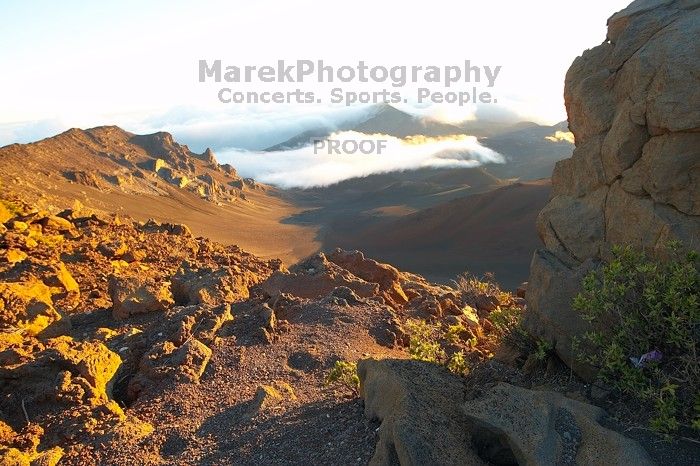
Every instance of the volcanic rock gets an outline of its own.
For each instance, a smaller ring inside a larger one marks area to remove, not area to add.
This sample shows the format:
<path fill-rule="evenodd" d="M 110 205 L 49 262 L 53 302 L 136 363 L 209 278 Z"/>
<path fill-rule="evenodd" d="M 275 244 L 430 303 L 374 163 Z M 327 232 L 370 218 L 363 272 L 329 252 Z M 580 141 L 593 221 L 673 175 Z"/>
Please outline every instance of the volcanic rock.
<path fill-rule="evenodd" d="M 324 253 L 320 253 L 291 268 L 289 272 L 279 271 L 272 274 L 261 286 L 262 290 L 269 296 L 275 296 L 284 293 L 303 298 L 316 298 L 324 296 L 330 293 L 338 287 L 344 286 L 350 289 L 357 295 L 364 298 L 373 297 L 379 295 L 379 284 L 368 282 L 340 266 L 328 260 Z"/>
<path fill-rule="evenodd" d="M 572 338 L 586 327 L 570 305 L 585 274 L 607 258 L 613 245 L 629 245 L 659 258 L 670 241 L 679 240 L 685 249 L 700 250 L 700 161 L 698 150 L 700 143 L 700 45 L 696 39 L 700 33 L 700 10 L 696 1 L 657 1 L 637 0 L 608 20 L 607 41 L 576 58 L 566 75 L 565 99 L 570 129 L 575 136 L 576 148 L 572 157 L 557 164 L 552 179 L 554 196 L 538 217 L 538 231 L 546 247 L 533 256 L 527 296 L 530 312 L 526 315 L 525 326 L 530 332 L 553 342 L 558 355 L 582 375 L 590 376 L 591 372 L 576 361 L 571 351 Z"/>
<path fill-rule="evenodd" d="M 599 425 L 605 413 L 599 408 L 569 399 L 558 393 L 525 389 L 502 382 L 484 391 L 485 395 L 465 401 L 463 381 L 438 366 L 418 361 L 369 359 L 360 361 L 358 368 L 366 417 L 381 421 L 376 449 L 370 465 L 471 464 L 557 464 L 564 465 L 585 464 L 600 465 L 653 464 L 639 444 Z"/>
<path fill-rule="evenodd" d="M 175 303 L 170 290 L 170 283 L 164 282 L 157 284 L 144 283 L 139 279 L 135 277 L 124 278 L 113 276 L 109 282 L 109 293 L 113 303 L 112 313 L 115 318 L 120 319 L 126 318 L 132 315 L 150 312 L 166 310 L 171 305 Z"/>
<path fill-rule="evenodd" d="M 28 335 L 47 337 L 60 335 L 70 328 L 70 322 L 68 318 L 54 308 L 50 288 L 40 281 L 35 279 L 22 283 L 0 283 L 0 327 L 4 331 L 18 330 Z"/>

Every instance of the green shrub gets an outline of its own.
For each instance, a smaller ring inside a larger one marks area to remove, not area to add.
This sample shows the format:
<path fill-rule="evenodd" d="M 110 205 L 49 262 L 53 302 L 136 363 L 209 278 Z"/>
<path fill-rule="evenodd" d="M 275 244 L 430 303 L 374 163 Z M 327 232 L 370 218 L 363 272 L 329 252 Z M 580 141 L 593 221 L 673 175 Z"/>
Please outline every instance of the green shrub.
<path fill-rule="evenodd" d="M 409 353 L 412 359 L 443 365 L 454 374 L 466 376 L 469 372 L 468 364 L 463 351 L 457 351 L 448 355 L 440 342 L 446 342 L 452 344 L 458 343 L 467 329 L 461 324 L 447 326 L 446 331 L 440 323 L 433 324 L 419 319 L 408 319 L 404 325 L 409 335 Z"/>
<path fill-rule="evenodd" d="M 350 362 L 338 360 L 330 371 L 326 378 L 325 385 L 339 385 L 350 390 L 356 397 L 359 393 L 360 381 L 357 372 L 357 364 L 354 362 Z"/>
<path fill-rule="evenodd" d="M 552 344 L 546 340 L 537 338 L 539 339 L 536 339 L 534 355 L 535 359 L 541 362 L 546 360 L 552 353 L 554 348 Z"/>
<path fill-rule="evenodd" d="M 590 330 L 575 341 L 575 349 L 580 360 L 598 369 L 598 377 L 613 388 L 637 400 L 650 408 L 652 414 L 651 427 L 661 433 L 673 433 L 681 425 L 699 426 L 698 388 L 700 384 L 700 366 L 698 358 L 698 341 L 700 330 L 700 274 L 698 268 L 698 255 L 694 252 L 681 256 L 678 243 L 669 247 L 668 260 L 660 261 L 650 260 L 645 254 L 629 248 L 613 248 L 613 259 L 600 269 L 589 274 L 583 281 L 583 291 L 575 298 L 573 306 L 591 326 Z M 653 352 L 656 357 L 639 362 L 641 355 Z"/>
<path fill-rule="evenodd" d="M 409 353 L 412 359 L 436 363 L 442 362 L 445 358 L 445 353 L 438 340 L 441 328 L 440 324 L 433 325 L 423 320 L 417 319 L 408 319 L 404 325 L 409 336 Z"/>
<path fill-rule="evenodd" d="M 469 369 L 467 362 L 464 357 L 464 354 L 461 350 L 452 354 L 447 363 L 447 368 L 453 373 L 460 375 L 468 375 Z"/>
<path fill-rule="evenodd" d="M 502 307 L 491 312 L 488 317 L 489 320 L 501 337 L 506 337 L 516 332 L 524 332 L 520 326 L 522 318 L 522 311 L 520 308 L 510 307 Z"/>
<path fill-rule="evenodd" d="M 504 307 L 495 310 L 489 314 L 488 318 L 493 325 L 495 330 L 495 336 L 498 341 L 503 341 L 523 354 L 528 355 L 538 351 L 546 350 L 545 342 L 536 338 L 523 328 L 522 323 L 522 317 L 523 313 L 522 309 L 515 307 Z M 543 354 L 542 359 L 547 356 Z M 551 344 L 549 350 L 551 353 Z"/>
<path fill-rule="evenodd" d="M 460 323 L 456 324 L 447 326 L 447 330 L 445 333 L 445 339 L 450 343 L 455 344 L 459 343 L 462 339 L 462 337 L 467 331 L 464 325 Z"/>

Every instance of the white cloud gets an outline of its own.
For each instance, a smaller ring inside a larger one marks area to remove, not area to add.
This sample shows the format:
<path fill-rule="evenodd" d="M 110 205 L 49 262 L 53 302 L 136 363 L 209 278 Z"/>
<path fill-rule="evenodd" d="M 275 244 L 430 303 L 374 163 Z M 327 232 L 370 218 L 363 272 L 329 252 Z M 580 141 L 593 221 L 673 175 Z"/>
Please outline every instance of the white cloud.
<path fill-rule="evenodd" d="M 546 135 L 545 139 L 552 142 L 560 142 L 564 141 L 573 144 L 575 143 L 575 138 L 572 132 L 568 131 L 563 131 L 557 130 L 553 135 L 547 136 Z"/>
<path fill-rule="evenodd" d="M 432 167 L 475 167 L 487 163 L 503 163 L 504 159 L 500 154 L 479 144 L 475 136 L 456 136 L 450 137 L 402 139 L 380 134 L 368 135 L 352 131 L 333 133 L 329 139 L 342 142 L 353 141 L 358 144 L 362 141 L 372 141 L 376 144 L 380 141 L 386 141 L 386 148 L 379 154 L 350 153 L 341 149 L 340 154 L 319 150 L 315 154 L 312 146 L 290 151 L 258 152 L 235 149 L 216 154 L 221 163 L 230 163 L 235 166 L 241 175 L 284 188 L 298 187 L 305 188 L 330 185 L 346 179 L 368 176 L 372 174 Z M 353 146 L 349 143 L 348 148 Z"/>
<path fill-rule="evenodd" d="M 261 150 L 286 140 L 312 128 L 327 128 L 330 132 L 349 121 L 361 121 L 372 110 L 367 106 L 343 107 L 321 107 L 314 105 L 284 106 L 260 106 L 243 106 L 227 111 L 213 111 L 209 109 L 198 109 L 190 107 L 175 108 L 163 114 L 134 125 L 139 132 L 167 131 L 172 133 L 177 141 L 187 144 L 195 151 L 201 151 L 208 147 L 219 151 L 225 148 L 235 148 L 251 150 Z"/>

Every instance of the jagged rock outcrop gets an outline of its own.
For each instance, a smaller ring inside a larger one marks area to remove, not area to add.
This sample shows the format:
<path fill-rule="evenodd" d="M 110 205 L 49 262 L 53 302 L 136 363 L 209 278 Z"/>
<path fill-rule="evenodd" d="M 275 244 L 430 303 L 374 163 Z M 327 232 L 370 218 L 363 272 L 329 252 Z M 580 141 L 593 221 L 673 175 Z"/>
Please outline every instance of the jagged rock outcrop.
<path fill-rule="evenodd" d="M 467 417 L 467 422 L 472 434 L 472 444 L 482 455 L 489 454 L 492 462 L 498 458 L 504 459 L 510 456 L 520 464 L 598 465 L 602 466 L 632 464 L 641 466 L 654 464 L 642 447 L 632 440 L 602 426 L 599 422 L 605 418 L 605 412 L 598 407 L 568 398 L 556 392 L 541 390 L 532 390 L 505 383 L 499 383 L 483 396 L 463 403 L 463 410 Z"/>
<path fill-rule="evenodd" d="M 583 323 L 571 309 L 571 301 L 579 289 L 582 277 L 608 256 L 613 245 L 629 245 L 659 256 L 670 240 L 680 240 L 687 249 L 700 250 L 700 77 L 700 1 L 637 0 L 609 19 L 606 41 L 576 59 L 566 75 L 565 99 L 570 129 L 575 136 L 576 148 L 572 157 L 557 164 L 552 177 L 553 197 L 538 217 L 538 229 L 545 246 L 533 256 L 527 298 L 531 309 L 525 323 L 529 330 L 554 342 L 557 353 L 583 375 L 588 375 L 586 368 L 577 365 L 571 347 L 572 337 L 583 329 Z"/>
<path fill-rule="evenodd" d="M 358 251 L 344 251 L 340 249 L 336 249 L 333 253 L 329 254 L 328 259 L 343 268 L 348 270 L 356 276 L 366 281 L 378 284 L 381 295 L 387 302 L 391 303 L 395 306 L 401 306 L 409 301 L 401 285 L 401 275 L 399 271 L 391 265 L 380 263 L 372 259 L 366 258 L 362 252 Z"/>
<path fill-rule="evenodd" d="M 98 341 L 79 342 L 66 335 L 42 343 L 29 338 L 16 342 L 3 351 L 3 360 L 0 366 L 0 390 L 3 394 L 0 407 L 3 417 L 1 424 L 9 427 L 9 432 L 3 433 L 0 445 L 0 463 L 5 464 L 56 464 L 63 454 L 62 447 L 45 448 L 46 444 L 53 445 L 84 436 L 101 436 L 118 424 L 127 422 L 133 425 L 141 425 L 138 421 L 124 414 L 121 408 L 110 396 L 113 378 L 121 363 L 121 358 Z M 43 451 L 37 451 L 40 444 Z"/>
<path fill-rule="evenodd" d="M 109 283 L 108 291 L 113 302 L 112 315 L 119 320 L 133 315 L 158 311 L 164 311 L 170 306 L 175 303 L 170 288 L 170 283 L 166 282 L 156 283 L 145 283 L 137 277 L 119 278 L 121 277 L 111 277 Z"/>
<path fill-rule="evenodd" d="M 18 331 L 31 336 L 44 336 L 48 337 L 60 335 L 70 328 L 70 322 L 67 316 L 56 310 L 53 305 L 51 289 L 39 280 L 33 279 L 23 283 L 0 283 L 0 330 L 5 332 Z"/>
<path fill-rule="evenodd" d="M 432 364 L 417 361 L 397 360 L 362 360 L 358 365 L 358 373 L 361 383 L 361 395 L 365 403 L 365 414 L 368 418 L 380 420 L 377 446 L 370 464 L 375 466 L 386 465 L 463 464 L 476 465 L 487 465 L 469 446 L 472 435 L 465 429 L 466 417 L 459 407 L 462 400 L 463 384 L 461 379 Z"/>

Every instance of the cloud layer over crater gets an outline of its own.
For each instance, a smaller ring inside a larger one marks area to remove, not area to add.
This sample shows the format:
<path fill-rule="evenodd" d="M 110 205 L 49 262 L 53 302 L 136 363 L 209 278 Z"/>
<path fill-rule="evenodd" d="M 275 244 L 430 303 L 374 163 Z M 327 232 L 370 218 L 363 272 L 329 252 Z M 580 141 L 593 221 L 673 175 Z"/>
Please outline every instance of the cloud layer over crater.
<path fill-rule="evenodd" d="M 259 181 L 285 188 L 306 188 L 330 185 L 348 179 L 374 174 L 423 168 L 475 167 L 488 163 L 505 163 L 502 155 L 478 143 L 477 137 L 462 135 L 443 137 L 415 137 L 403 139 L 381 134 L 368 135 L 353 131 L 332 133 L 328 139 L 340 142 L 340 153 L 329 153 L 325 146 L 319 149 L 309 146 L 295 150 L 264 152 L 231 149 L 217 154 L 219 162 L 232 164 L 242 176 L 254 178 Z M 375 152 L 366 154 L 359 151 L 351 152 L 356 142 L 366 148 L 384 146 L 380 153 Z M 344 146 L 349 150 L 343 150 L 343 142 L 349 142 Z"/>

